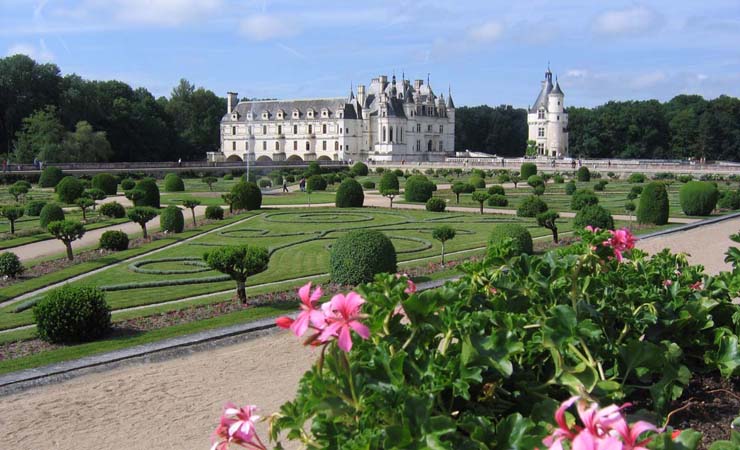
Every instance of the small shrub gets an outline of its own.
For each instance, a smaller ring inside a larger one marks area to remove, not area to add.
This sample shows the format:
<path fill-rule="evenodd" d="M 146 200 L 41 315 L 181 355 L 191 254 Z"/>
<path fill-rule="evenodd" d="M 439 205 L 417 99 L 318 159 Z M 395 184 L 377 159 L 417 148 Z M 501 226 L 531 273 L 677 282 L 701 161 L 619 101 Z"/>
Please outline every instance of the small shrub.
<path fill-rule="evenodd" d="M 40 228 L 46 229 L 49 223 L 65 219 L 65 215 L 63 210 L 58 204 L 52 203 L 47 203 L 41 210 L 39 217 Z"/>
<path fill-rule="evenodd" d="M 578 211 L 574 220 L 574 228 L 584 228 L 587 226 L 597 227 L 603 229 L 614 229 L 614 223 L 611 213 L 600 205 L 593 204 L 591 205 L 587 205 Z"/>
<path fill-rule="evenodd" d="M 41 200 L 30 200 L 26 205 L 25 210 L 25 214 L 28 216 L 38 217 L 40 215 L 41 211 L 48 202 Z"/>
<path fill-rule="evenodd" d="M 659 225 L 667 224 L 669 212 L 669 203 L 667 191 L 665 185 L 661 182 L 651 182 L 645 186 L 640 197 L 637 213 L 637 219 L 639 223 L 643 223 Z"/>
<path fill-rule="evenodd" d="M 354 285 L 371 281 L 376 274 L 385 272 L 393 274 L 396 270 L 397 258 L 395 249 L 390 239 L 381 232 L 374 230 L 356 230 L 349 232 L 335 241 L 331 248 L 330 259 L 330 266 L 331 278 L 334 283 L 345 285 Z"/>
<path fill-rule="evenodd" d="M 127 179 L 122 180 L 120 184 L 122 190 L 127 191 L 135 188 L 136 184 L 134 180 L 130 178 L 125 178 Z"/>
<path fill-rule="evenodd" d="M 505 190 L 503 186 L 496 184 L 494 185 L 489 186 L 488 191 L 487 191 L 489 195 L 498 195 L 505 196 Z"/>
<path fill-rule="evenodd" d="M 609 182 L 605 180 L 601 180 L 595 184 L 594 187 L 594 191 L 600 191 L 598 192 L 604 191 L 606 186 L 608 183 Z"/>
<path fill-rule="evenodd" d="M 682 183 L 688 183 L 688 182 L 693 180 L 693 176 L 691 175 L 681 175 L 678 177 L 678 181 Z"/>
<path fill-rule="evenodd" d="M 532 187 L 534 188 L 538 186 L 544 186 L 545 182 L 543 178 L 541 176 L 537 175 L 533 175 L 527 178 L 527 184 Z"/>
<path fill-rule="evenodd" d="M 174 205 L 170 205 L 161 212 L 160 222 L 161 230 L 172 233 L 181 233 L 184 229 L 184 217 L 181 209 Z"/>
<path fill-rule="evenodd" d="M 184 183 L 182 179 L 178 174 L 174 173 L 168 173 L 164 179 L 164 188 L 165 192 L 181 192 L 185 190 Z"/>
<path fill-rule="evenodd" d="M 536 164 L 527 162 L 526 162 L 521 165 L 520 171 L 520 175 L 521 179 L 525 180 L 529 178 L 530 176 L 538 174 L 537 173 L 537 169 L 538 171 Z"/>
<path fill-rule="evenodd" d="M 91 186 L 96 189 L 99 189 L 105 193 L 105 195 L 114 195 L 117 193 L 118 181 L 113 175 L 106 173 L 96 174 L 92 179 Z"/>
<path fill-rule="evenodd" d="M 327 187 L 327 183 L 325 178 L 320 175 L 311 175 L 307 180 L 307 189 L 311 191 L 325 191 Z"/>
<path fill-rule="evenodd" d="M 376 184 L 372 181 L 366 181 L 362 183 L 363 188 L 368 189 L 375 189 Z"/>
<path fill-rule="evenodd" d="M 56 186 L 64 177 L 62 170 L 60 168 L 52 166 L 46 166 L 42 171 L 39 180 L 39 186 L 43 188 L 52 188 Z"/>
<path fill-rule="evenodd" d="M 531 234 L 526 228 L 518 224 L 499 224 L 494 227 L 489 237 L 488 244 L 489 252 L 492 247 L 502 244 L 505 240 L 510 239 L 510 248 L 512 252 L 517 255 L 524 253 L 530 255 L 533 251 L 533 243 Z"/>
<path fill-rule="evenodd" d="M 230 174 L 226 174 L 223 176 L 223 180 L 228 181 L 230 181 L 234 179 L 234 177 L 233 175 L 229 173 Z"/>
<path fill-rule="evenodd" d="M 658 172 L 653 175 L 653 179 L 656 180 L 671 180 L 675 179 L 675 175 L 671 172 Z"/>
<path fill-rule="evenodd" d="M 548 210 L 547 204 L 541 199 L 537 196 L 533 195 L 524 199 L 521 203 L 517 209 L 517 216 L 522 217 L 535 217 L 539 214 Z"/>
<path fill-rule="evenodd" d="M 444 212 L 446 208 L 446 203 L 444 199 L 437 197 L 433 197 L 428 199 L 425 206 L 427 211 L 434 212 Z"/>
<path fill-rule="evenodd" d="M 287 175 L 286 174 L 285 179 L 288 183 L 294 183 L 295 181 L 295 176 L 293 175 Z"/>
<path fill-rule="evenodd" d="M 565 178 L 561 175 L 558 174 L 554 175 L 553 179 L 556 184 L 562 184 L 565 182 Z"/>
<path fill-rule="evenodd" d="M 15 253 L 9 252 L 3 252 L 0 256 L 0 275 L 5 277 L 14 278 L 22 274 L 25 269 L 21 262 L 19 258 Z"/>
<path fill-rule="evenodd" d="M 565 185 L 565 191 L 566 195 L 573 195 L 577 189 L 575 181 L 571 181 L 566 184 Z"/>
<path fill-rule="evenodd" d="M 160 192 L 155 180 L 148 178 L 138 182 L 133 190 L 134 194 L 133 199 L 134 206 L 139 207 L 145 207 L 160 208 Z"/>
<path fill-rule="evenodd" d="M 473 176 L 475 177 L 471 177 L 469 183 L 477 189 L 482 189 L 486 187 L 486 185 L 484 179 L 477 176 Z"/>
<path fill-rule="evenodd" d="M 508 200 L 504 195 L 496 194 L 492 194 L 488 199 L 487 203 L 489 206 L 502 207 L 508 206 Z"/>
<path fill-rule="evenodd" d="M 81 197 L 84 190 L 84 187 L 80 180 L 72 176 L 66 176 L 58 183 L 55 189 L 60 202 L 68 204 L 74 203 L 77 199 Z"/>
<path fill-rule="evenodd" d="M 507 172 L 503 172 L 498 175 L 497 178 L 498 183 L 505 183 L 510 181 L 511 179 L 511 177 L 509 173 Z"/>
<path fill-rule="evenodd" d="M 233 208 L 238 210 L 242 209 L 250 211 L 260 209 L 262 202 L 262 194 L 260 188 L 255 183 L 251 182 L 240 181 L 233 186 L 231 190 L 231 196 Z"/>
<path fill-rule="evenodd" d="M 402 170 L 398 169 L 396 169 L 392 172 L 396 175 L 396 177 L 400 178 L 405 176 L 405 174 Z"/>
<path fill-rule="evenodd" d="M 355 175 L 360 176 L 367 176 L 369 172 L 367 165 L 362 162 L 358 162 L 353 165 L 351 170 Z"/>
<path fill-rule="evenodd" d="M 99 213 L 104 216 L 111 218 L 122 218 L 126 216 L 126 212 L 124 206 L 116 202 L 103 203 L 99 208 Z"/>
<path fill-rule="evenodd" d="M 339 208 L 362 207 L 364 202 L 364 193 L 361 185 L 355 180 L 351 178 L 343 180 L 337 190 L 335 200 L 335 205 Z"/>
<path fill-rule="evenodd" d="M 632 173 L 628 178 L 627 182 L 632 183 L 644 183 L 646 179 L 645 175 L 641 173 Z"/>
<path fill-rule="evenodd" d="M 580 182 L 589 182 L 591 179 L 591 175 L 590 171 L 587 167 L 583 166 L 577 170 L 576 175 L 576 179 Z"/>
<path fill-rule="evenodd" d="M 272 186 L 272 181 L 268 179 L 263 179 L 265 178 L 261 179 L 260 179 L 258 183 L 260 188 L 268 188 Z"/>
<path fill-rule="evenodd" d="M 431 198 L 434 190 L 434 184 L 422 175 L 413 175 L 407 179 L 404 192 L 405 201 L 416 202 L 425 202 Z"/>
<path fill-rule="evenodd" d="M 540 196 L 544 194 L 545 190 L 545 186 L 543 183 L 542 185 L 538 185 L 533 188 L 533 193 L 538 196 Z"/>
<path fill-rule="evenodd" d="M 99 242 L 99 246 L 104 249 L 115 251 L 122 251 L 127 249 L 129 244 L 129 239 L 126 233 L 118 230 L 110 230 L 103 233 L 100 238 Z"/>
<path fill-rule="evenodd" d="M 578 211 L 579 210 L 586 206 L 599 204 L 599 200 L 594 192 L 588 189 L 579 189 L 572 195 L 571 202 L 571 209 Z"/>
<path fill-rule="evenodd" d="M 219 206 L 214 205 L 210 205 L 206 207 L 205 214 L 205 218 L 209 220 L 222 220 L 224 216 L 224 209 Z"/>
<path fill-rule="evenodd" d="M 719 209 L 726 210 L 733 210 L 740 209 L 740 192 L 736 191 L 723 191 L 718 201 L 717 206 Z"/>
<path fill-rule="evenodd" d="M 33 313 L 40 339 L 54 343 L 67 343 L 88 342 L 103 336 L 109 331 L 111 324 L 111 318 L 110 309 L 106 302 L 104 292 L 95 287 L 66 285 L 60 288 L 51 291 L 40 301 L 34 306 Z"/>
<path fill-rule="evenodd" d="M 683 185 L 679 192 L 679 197 L 681 208 L 686 215 L 695 216 L 705 216 L 711 214 L 717 204 L 719 197 L 719 192 L 717 188 L 713 183 L 704 181 L 690 181 Z"/>

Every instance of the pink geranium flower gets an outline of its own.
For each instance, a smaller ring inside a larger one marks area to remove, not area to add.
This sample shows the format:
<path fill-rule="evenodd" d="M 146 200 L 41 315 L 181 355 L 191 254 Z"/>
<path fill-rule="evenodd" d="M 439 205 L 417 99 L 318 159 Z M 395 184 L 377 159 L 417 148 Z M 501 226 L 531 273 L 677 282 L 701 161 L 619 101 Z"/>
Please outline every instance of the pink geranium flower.
<path fill-rule="evenodd" d="M 673 282 L 672 280 L 668 279 L 667 279 L 662 282 L 663 286 L 667 288 L 668 287 L 672 286 Z"/>
<path fill-rule="evenodd" d="M 326 326 L 320 334 L 319 339 L 322 342 L 326 342 L 334 337 L 338 337 L 338 344 L 339 348 L 346 352 L 350 351 L 353 345 L 351 334 L 352 329 L 363 339 L 368 339 L 370 335 L 370 329 L 359 320 L 364 317 L 360 312 L 361 305 L 366 301 L 360 295 L 354 292 L 350 292 L 346 295 L 340 294 L 335 295 L 329 302 L 323 304 L 322 307 L 326 322 Z"/>
<path fill-rule="evenodd" d="M 406 294 L 410 295 L 416 292 L 417 289 L 415 283 L 412 281 L 410 276 L 406 273 L 397 273 L 396 276 L 397 279 L 400 279 L 402 277 L 406 277 L 407 287 L 404 291 Z"/>
<path fill-rule="evenodd" d="M 267 450 L 256 433 L 254 422 L 261 417 L 253 413 L 257 410 L 255 405 L 248 405 L 239 409 L 233 404 L 229 403 L 225 405 L 219 424 L 214 433 L 214 443 L 210 450 L 227 450 L 230 443 L 247 448 L 262 450 Z"/>
<path fill-rule="evenodd" d="M 585 228 L 585 230 L 593 233 L 596 233 L 600 231 L 600 228 L 596 227 L 592 227 L 591 225 L 587 225 Z"/>
<path fill-rule="evenodd" d="M 317 286 L 312 292 L 311 289 L 312 283 L 310 282 L 300 288 L 298 292 L 301 303 L 300 307 L 301 311 L 295 320 L 285 317 L 281 317 L 276 320 L 278 326 L 285 329 L 289 328 L 297 337 L 301 337 L 307 330 L 310 324 L 319 329 L 323 328 L 325 324 L 324 314 L 317 307 L 316 302 L 320 299 L 323 294 L 321 287 Z"/>
<path fill-rule="evenodd" d="M 611 237 L 603 243 L 606 246 L 612 247 L 612 248 L 619 263 L 623 261 L 623 252 L 633 249 L 637 240 L 631 232 L 625 228 L 617 230 L 609 230 Z"/>

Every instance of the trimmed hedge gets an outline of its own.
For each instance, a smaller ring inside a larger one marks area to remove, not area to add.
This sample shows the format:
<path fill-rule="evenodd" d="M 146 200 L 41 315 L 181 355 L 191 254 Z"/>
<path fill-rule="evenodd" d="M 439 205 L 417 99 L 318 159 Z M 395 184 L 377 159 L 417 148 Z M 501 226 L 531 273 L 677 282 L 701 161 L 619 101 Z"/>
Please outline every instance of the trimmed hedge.
<path fill-rule="evenodd" d="M 413 175 L 408 178 L 405 185 L 404 194 L 405 201 L 416 202 L 422 202 L 424 203 L 431 198 L 434 190 L 434 183 L 428 180 L 426 176 L 420 175 Z"/>
<path fill-rule="evenodd" d="M 224 209 L 219 206 L 214 205 L 210 205 L 206 207 L 205 214 L 205 218 L 209 220 L 222 220 L 224 217 Z"/>
<path fill-rule="evenodd" d="M 313 191 L 325 191 L 327 187 L 327 182 L 325 178 L 320 175 L 311 175 L 307 180 L 306 186 L 308 190 Z"/>
<path fill-rule="evenodd" d="M 84 191 L 84 187 L 80 180 L 72 176 L 66 176 L 57 184 L 55 190 L 57 194 L 59 201 L 63 203 L 70 204 L 74 203 L 77 199 L 81 197 Z"/>
<path fill-rule="evenodd" d="M 608 185 L 608 181 L 604 180 L 600 180 L 593 186 L 594 191 L 600 191 L 600 192 L 605 190 L 606 185 Z"/>
<path fill-rule="evenodd" d="M 536 165 L 537 164 L 533 163 L 526 162 L 521 165 L 520 170 L 520 178 L 524 180 L 528 179 L 531 175 L 536 175 L 538 170 Z"/>
<path fill-rule="evenodd" d="M 486 186 L 485 181 L 483 178 L 476 176 L 470 178 L 469 184 L 473 186 L 477 189 L 484 189 Z"/>
<path fill-rule="evenodd" d="M 118 181 L 115 176 L 107 173 L 101 173 L 96 175 L 92 178 L 91 187 L 102 190 L 106 195 L 114 195 L 117 193 Z"/>
<path fill-rule="evenodd" d="M 52 166 L 46 166 L 42 171 L 39 180 L 39 186 L 43 188 L 53 188 L 64 178 L 64 174 L 60 168 Z"/>
<path fill-rule="evenodd" d="M 353 230 L 336 240 L 331 249 L 330 258 L 330 270 L 332 282 L 344 285 L 354 285 L 372 281 L 376 274 L 385 272 L 390 273 L 396 272 L 397 266 L 397 260 L 396 251 L 390 239 L 381 232 L 374 230 Z"/>
<path fill-rule="evenodd" d="M 376 185 L 373 181 L 366 181 L 362 183 L 362 187 L 366 189 L 375 189 Z"/>
<path fill-rule="evenodd" d="M 437 197 L 433 197 L 428 199 L 425 205 L 426 210 L 432 212 L 444 212 L 446 208 L 446 203 L 444 199 Z"/>
<path fill-rule="evenodd" d="M 523 200 L 517 209 L 517 216 L 522 217 L 535 217 L 539 214 L 548 210 L 548 206 L 542 199 L 537 196 L 532 195 L 528 197 Z"/>
<path fill-rule="evenodd" d="M 268 179 L 260 179 L 258 182 L 259 187 L 262 188 L 268 188 L 272 186 L 272 181 Z"/>
<path fill-rule="evenodd" d="M 220 275 L 197 278 L 190 278 L 167 280 L 161 280 L 141 282 L 124 283 L 120 284 L 103 286 L 99 288 L 105 292 L 125 290 L 172 286 L 176 286 L 194 284 L 201 284 L 219 282 L 231 280 L 229 275 L 222 274 Z"/>
<path fill-rule="evenodd" d="M 572 195 L 571 202 L 571 208 L 577 211 L 581 209 L 586 206 L 599 204 L 599 200 L 594 192 L 588 189 L 579 189 Z"/>
<path fill-rule="evenodd" d="M 233 186 L 231 190 L 232 202 L 233 208 L 237 210 L 256 210 L 261 208 L 262 200 L 262 194 L 260 188 L 253 182 L 240 181 Z"/>
<path fill-rule="evenodd" d="M 178 174 L 174 173 L 168 173 L 164 179 L 164 188 L 165 192 L 181 192 L 185 190 L 184 183 L 182 179 Z"/>
<path fill-rule="evenodd" d="M 25 211 L 25 215 L 29 216 L 38 217 L 40 214 L 43 208 L 48 202 L 41 200 L 31 200 L 26 204 Z"/>
<path fill-rule="evenodd" d="M 99 209 L 99 213 L 104 216 L 112 218 L 123 218 L 127 215 L 124 206 L 116 202 L 108 202 L 100 205 Z"/>
<path fill-rule="evenodd" d="M 34 307 L 33 314 L 37 327 L 37 333 L 41 339 L 55 343 L 74 343 L 91 341 L 103 336 L 111 329 L 111 318 L 110 309 L 106 302 L 104 293 L 96 287 L 66 285 L 51 291 L 40 301 Z"/>
<path fill-rule="evenodd" d="M 717 204 L 718 208 L 726 210 L 733 210 L 740 209 L 740 192 L 736 191 L 723 191 L 721 195 Z"/>
<path fill-rule="evenodd" d="M 587 167 L 583 166 L 578 169 L 576 173 L 576 177 L 577 181 L 582 182 L 589 182 L 591 179 L 591 175 L 590 171 Z"/>
<path fill-rule="evenodd" d="M 505 196 L 505 190 L 503 186 L 496 184 L 489 186 L 489 187 L 487 191 L 489 195 L 498 195 Z"/>
<path fill-rule="evenodd" d="M 129 245 L 129 239 L 126 233 L 118 230 L 110 230 L 103 233 L 100 238 L 99 242 L 99 246 L 104 249 L 116 251 L 122 251 L 127 249 Z"/>
<path fill-rule="evenodd" d="M 684 214 L 692 216 L 705 216 L 711 214 L 717 204 L 719 197 L 719 191 L 716 185 L 710 182 L 702 181 L 689 181 L 680 188 L 679 195 L 680 204 Z"/>
<path fill-rule="evenodd" d="M 498 207 L 508 206 L 508 200 L 504 195 L 496 194 L 492 194 L 487 201 L 488 206 L 500 206 Z"/>
<path fill-rule="evenodd" d="M 181 209 L 173 204 L 163 209 L 160 215 L 160 227 L 162 231 L 174 233 L 181 233 L 184 229 L 184 217 Z"/>
<path fill-rule="evenodd" d="M 134 180 L 130 178 L 126 178 L 121 181 L 120 186 L 121 184 L 121 189 L 125 191 L 130 190 L 135 188 L 136 184 Z"/>
<path fill-rule="evenodd" d="M 532 175 L 527 178 L 527 184 L 532 187 L 534 188 L 538 186 L 544 186 L 545 184 L 544 178 L 538 175 Z"/>
<path fill-rule="evenodd" d="M 574 228 L 584 228 L 587 226 L 597 227 L 603 229 L 614 229 L 614 221 L 612 215 L 606 209 L 599 205 L 593 204 L 595 205 L 585 205 L 576 215 L 574 221 Z"/>
<path fill-rule="evenodd" d="M 15 253 L 9 252 L 3 252 L 0 256 L 0 276 L 6 276 L 12 278 L 14 278 L 21 274 L 25 271 L 25 267 L 22 264 L 19 258 Z"/>
<path fill-rule="evenodd" d="M 39 223 L 41 228 L 46 229 L 47 225 L 52 222 L 57 221 L 64 220 L 65 216 L 64 212 L 58 204 L 54 203 L 47 203 L 41 210 L 39 217 Z"/>
<path fill-rule="evenodd" d="M 573 195 L 577 189 L 576 183 L 573 181 L 569 181 L 569 182 L 565 184 L 565 188 L 564 188 L 566 195 Z"/>
<path fill-rule="evenodd" d="M 640 173 L 633 173 L 628 177 L 627 181 L 630 183 L 643 183 L 646 181 L 646 177 L 644 174 Z"/>
<path fill-rule="evenodd" d="M 134 206 L 138 207 L 141 206 L 146 206 L 156 208 L 160 208 L 160 192 L 155 180 L 148 178 L 138 182 L 134 190 L 138 192 L 138 196 L 134 200 Z"/>
<path fill-rule="evenodd" d="M 362 186 L 354 179 L 350 178 L 346 178 L 337 189 L 335 200 L 335 205 L 339 208 L 362 207 L 364 202 L 364 194 Z"/>
<path fill-rule="evenodd" d="M 533 250 L 533 243 L 531 234 L 523 225 L 513 224 L 499 224 L 494 227 L 489 237 L 488 244 L 489 253 L 492 247 L 499 245 L 506 239 L 511 239 L 511 247 L 512 252 L 518 255 L 523 253 L 528 254 L 532 254 Z"/>
<path fill-rule="evenodd" d="M 356 162 L 352 167 L 351 171 L 358 176 L 367 176 L 369 172 L 368 166 L 362 162 Z"/>
<path fill-rule="evenodd" d="M 669 214 L 669 203 L 668 194 L 665 185 L 661 182 L 651 182 L 645 186 L 640 197 L 637 213 L 637 222 L 643 224 L 649 224 L 662 225 L 667 223 Z"/>

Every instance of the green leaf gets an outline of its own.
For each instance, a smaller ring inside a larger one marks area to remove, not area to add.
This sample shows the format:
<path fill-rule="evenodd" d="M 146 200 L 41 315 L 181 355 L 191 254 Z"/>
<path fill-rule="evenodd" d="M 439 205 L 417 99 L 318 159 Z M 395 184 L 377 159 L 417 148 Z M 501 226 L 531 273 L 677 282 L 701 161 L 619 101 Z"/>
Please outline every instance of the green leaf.
<path fill-rule="evenodd" d="M 534 435 L 531 431 L 535 424 L 531 420 L 523 418 L 518 412 L 507 417 L 496 426 L 496 445 L 491 448 L 503 450 L 529 450 L 536 447 L 541 444 L 540 439 Z"/>
<path fill-rule="evenodd" d="M 735 374 L 740 364 L 740 352 L 738 349 L 738 337 L 734 335 L 725 335 L 720 338 L 717 350 L 715 354 L 714 361 L 718 366 L 721 373 L 724 377 L 729 377 Z"/>

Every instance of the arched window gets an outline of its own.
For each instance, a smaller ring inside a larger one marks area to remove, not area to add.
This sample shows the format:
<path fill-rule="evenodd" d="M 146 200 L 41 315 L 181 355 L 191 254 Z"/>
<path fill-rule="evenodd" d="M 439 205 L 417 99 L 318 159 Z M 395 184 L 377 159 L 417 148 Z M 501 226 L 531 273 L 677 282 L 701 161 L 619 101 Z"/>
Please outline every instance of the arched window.
<path fill-rule="evenodd" d="M 327 134 L 327 126 L 328 125 L 324 124 L 322 126 L 322 134 Z"/>
<path fill-rule="evenodd" d="M 306 147 L 306 151 L 310 151 L 310 142 L 307 141 L 305 147 Z"/>
<path fill-rule="evenodd" d="M 277 134 L 280 135 L 282 134 L 282 126 L 280 125 L 278 125 L 277 130 Z"/>
<path fill-rule="evenodd" d="M 327 150 L 327 141 L 322 141 L 322 150 Z"/>
<path fill-rule="evenodd" d="M 279 142 L 275 142 L 275 150 L 278 151 L 280 150 L 280 146 Z"/>
<path fill-rule="evenodd" d="M 263 141 L 263 150 L 266 150 L 266 141 Z"/>
<path fill-rule="evenodd" d="M 427 145 L 428 149 L 427 151 L 430 152 L 432 151 L 433 145 L 432 140 L 429 140 Z"/>
<path fill-rule="evenodd" d="M 383 126 L 382 131 L 382 142 L 386 142 L 386 128 L 387 127 Z"/>
<path fill-rule="evenodd" d="M 335 141 L 334 144 L 334 150 L 337 151 L 339 150 L 339 145 L 338 141 Z"/>
<path fill-rule="evenodd" d="M 389 139 L 390 143 L 393 143 L 393 126 L 389 127 Z"/>
<path fill-rule="evenodd" d="M 263 124 L 262 130 L 262 134 L 265 135 L 267 134 L 267 126 L 264 126 Z"/>

